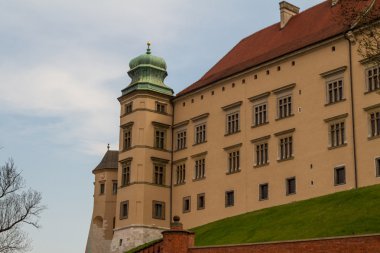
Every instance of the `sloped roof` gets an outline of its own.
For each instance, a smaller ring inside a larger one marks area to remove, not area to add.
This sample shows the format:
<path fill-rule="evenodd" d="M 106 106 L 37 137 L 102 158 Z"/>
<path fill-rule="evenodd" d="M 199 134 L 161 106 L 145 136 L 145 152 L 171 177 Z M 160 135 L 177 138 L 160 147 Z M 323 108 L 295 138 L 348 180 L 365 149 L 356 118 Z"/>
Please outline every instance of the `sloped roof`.
<path fill-rule="evenodd" d="M 343 22 L 339 22 L 339 16 L 344 12 L 340 11 L 341 5 L 331 6 L 331 0 L 327 0 L 292 17 L 284 28 L 280 30 L 280 23 L 277 23 L 251 35 L 242 40 L 200 79 L 180 92 L 175 96 L 179 97 L 204 87 L 212 83 L 266 62 L 316 43 L 333 37 L 343 33 L 349 29 L 348 25 L 344 25 Z"/>
<path fill-rule="evenodd" d="M 108 150 L 105 154 L 101 161 L 98 165 L 93 171 L 94 172 L 98 170 L 107 169 L 117 169 L 118 167 L 118 156 L 119 152 L 114 150 Z"/>

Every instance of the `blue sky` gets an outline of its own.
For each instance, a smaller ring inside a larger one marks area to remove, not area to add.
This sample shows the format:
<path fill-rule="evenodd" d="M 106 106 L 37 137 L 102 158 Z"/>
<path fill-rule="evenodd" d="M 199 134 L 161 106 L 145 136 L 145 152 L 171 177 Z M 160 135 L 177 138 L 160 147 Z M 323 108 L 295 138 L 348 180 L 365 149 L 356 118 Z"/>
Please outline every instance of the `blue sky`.
<path fill-rule="evenodd" d="M 0 0 L 0 148 L 0 165 L 12 156 L 30 187 L 43 193 L 43 203 L 48 207 L 41 216 L 41 230 L 26 228 L 33 242 L 33 253 L 51 253 L 84 252 L 92 210 L 93 178 L 91 171 L 100 161 L 109 142 L 113 150 L 118 148 L 119 105 L 117 98 L 130 81 L 127 75 L 129 61 L 134 57 L 145 52 L 147 41 L 151 41 L 153 54 L 164 57 L 167 63 L 169 75 L 165 82 L 177 92 L 196 81 L 241 39 L 280 20 L 278 1 L 246 0 L 223 1 L 217 0 L 150 0 L 107 0 L 83 0 L 79 1 L 65 0 Z M 291 0 L 303 10 L 323 1 L 319 0 Z"/>

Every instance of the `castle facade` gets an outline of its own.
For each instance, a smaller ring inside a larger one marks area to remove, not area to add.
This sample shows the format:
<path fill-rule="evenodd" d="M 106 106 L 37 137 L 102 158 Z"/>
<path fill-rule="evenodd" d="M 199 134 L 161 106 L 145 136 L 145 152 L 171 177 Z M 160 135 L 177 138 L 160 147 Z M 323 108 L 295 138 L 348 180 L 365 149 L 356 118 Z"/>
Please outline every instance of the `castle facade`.
<path fill-rule="evenodd" d="M 108 150 L 100 163 L 94 170 L 94 208 L 86 253 L 124 252 L 131 248 L 161 237 L 161 232 L 169 227 L 173 215 L 179 215 L 185 228 L 191 228 L 234 215 L 346 190 L 380 183 L 380 67 L 369 59 L 364 58 L 357 52 L 359 35 L 354 28 L 337 21 L 340 6 L 338 1 L 327 0 L 301 13 L 297 7 L 287 2 L 280 2 L 281 21 L 242 40 L 199 80 L 174 96 L 174 91 L 163 82 L 167 74 L 165 61 L 151 53 L 149 46 L 146 53 L 131 60 L 129 74 L 132 80 L 118 99 L 120 103 L 120 128 L 119 151 Z"/>

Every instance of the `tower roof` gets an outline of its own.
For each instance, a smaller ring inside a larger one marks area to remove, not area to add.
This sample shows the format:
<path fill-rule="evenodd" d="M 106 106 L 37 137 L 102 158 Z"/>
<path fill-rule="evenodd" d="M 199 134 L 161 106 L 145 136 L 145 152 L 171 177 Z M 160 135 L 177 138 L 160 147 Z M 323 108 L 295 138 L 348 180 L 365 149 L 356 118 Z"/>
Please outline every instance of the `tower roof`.
<path fill-rule="evenodd" d="M 104 169 L 117 169 L 118 167 L 118 156 L 119 152 L 114 150 L 108 150 L 105 154 L 101 161 L 93 171 L 93 173 L 96 171 Z"/>
<path fill-rule="evenodd" d="M 122 95 L 125 95 L 133 91 L 138 90 L 145 90 L 152 91 L 168 95 L 173 95 L 173 90 L 169 87 L 164 84 L 164 80 L 168 74 L 167 73 L 166 68 L 167 68 L 165 60 L 162 58 L 151 54 L 150 44 L 148 41 L 147 45 L 148 45 L 146 53 L 138 56 L 130 61 L 129 65 L 130 69 L 128 72 L 128 74 L 132 79 L 130 84 L 122 91 Z"/>

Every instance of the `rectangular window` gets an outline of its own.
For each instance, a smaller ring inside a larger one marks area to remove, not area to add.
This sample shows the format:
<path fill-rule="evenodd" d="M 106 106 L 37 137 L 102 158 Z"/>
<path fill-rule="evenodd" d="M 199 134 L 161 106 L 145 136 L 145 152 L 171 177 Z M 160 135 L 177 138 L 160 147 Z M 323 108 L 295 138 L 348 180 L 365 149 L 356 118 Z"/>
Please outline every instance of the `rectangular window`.
<path fill-rule="evenodd" d="M 155 129 L 155 148 L 164 149 L 165 145 L 164 146 L 165 142 L 165 132 L 167 131 L 159 129 Z"/>
<path fill-rule="evenodd" d="M 240 129 L 239 116 L 240 113 L 238 112 L 234 112 L 227 115 L 227 123 L 226 132 L 227 134 L 231 134 L 234 133 L 239 132 Z"/>
<path fill-rule="evenodd" d="M 195 160 L 195 178 L 196 180 L 199 179 L 205 178 L 205 158 L 200 158 L 202 159 Z"/>
<path fill-rule="evenodd" d="M 183 199 L 183 213 L 186 213 L 191 211 L 191 197 L 189 196 L 185 197 Z"/>
<path fill-rule="evenodd" d="M 125 114 L 130 114 L 132 111 L 133 107 L 132 106 L 132 102 L 131 102 L 125 105 Z"/>
<path fill-rule="evenodd" d="M 197 195 L 197 209 L 200 210 L 205 208 L 205 193 L 201 193 Z"/>
<path fill-rule="evenodd" d="M 286 194 L 288 195 L 295 194 L 296 192 L 296 179 L 297 178 L 294 177 L 286 179 Z"/>
<path fill-rule="evenodd" d="M 376 175 L 378 177 L 380 177 L 380 157 L 379 157 L 375 159 L 375 161 Z"/>
<path fill-rule="evenodd" d="M 264 104 L 259 104 L 254 106 L 253 111 L 254 109 L 254 124 L 252 125 L 256 126 L 261 125 L 267 123 L 267 103 L 262 103 Z"/>
<path fill-rule="evenodd" d="M 259 187 L 259 200 L 267 200 L 268 198 L 268 193 L 269 187 L 267 183 L 263 184 L 260 184 Z"/>
<path fill-rule="evenodd" d="M 152 217 L 155 219 L 160 219 L 164 220 L 165 218 L 165 203 L 163 202 L 157 201 L 153 201 L 152 210 Z"/>
<path fill-rule="evenodd" d="M 186 148 L 186 130 L 181 130 L 183 131 L 178 131 L 177 134 L 177 150 L 180 150 Z"/>
<path fill-rule="evenodd" d="M 343 165 L 342 167 L 338 167 L 334 169 L 335 171 L 335 185 L 341 185 L 346 183 L 345 168 Z"/>
<path fill-rule="evenodd" d="M 230 152 L 228 155 L 228 173 L 232 173 L 240 171 L 240 153 L 237 149 L 237 151 Z"/>
<path fill-rule="evenodd" d="M 338 102 L 343 100 L 343 80 L 342 79 L 333 81 L 327 83 L 327 102 L 328 104 Z"/>
<path fill-rule="evenodd" d="M 156 164 L 154 164 L 154 184 L 160 185 L 164 185 L 164 165 Z"/>
<path fill-rule="evenodd" d="M 120 219 L 126 219 L 128 218 L 129 206 L 129 201 L 124 201 L 120 203 Z"/>
<path fill-rule="evenodd" d="M 117 182 L 113 182 L 113 183 L 112 187 L 113 185 L 112 190 L 112 194 L 115 195 L 117 194 Z"/>
<path fill-rule="evenodd" d="M 376 111 L 369 114 L 370 133 L 370 137 L 380 136 L 380 111 Z"/>
<path fill-rule="evenodd" d="M 122 186 L 126 186 L 130 184 L 131 172 L 130 163 L 124 163 L 126 162 L 122 163 L 122 176 L 121 178 Z"/>
<path fill-rule="evenodd" d="M 330 143 L 330 147 L 336 147 L 341 146 L 345 144 L 345 123 L 344 121 L 342 122 L 336 122 L 330 123 L 329 128 L 330 126 L 329 135 Z"/>
<path fill-rule="evenodd" d="M 278 98 L 278 118 L 280 119 L 292 116 L 292 95 L 288 95 L 286 96 L 285 96 Z"/>
<path fill-rule="evenodd" d="M 292 136 L 288 136 L 279 139 L 279 160 L 284 160 L 289 159 L 293 157 L 293 138 Z"/>
<path fill-rule="evenodd" d="M 369 92 L 374 91 L 380 89 L 380 70 L 380 66 L 376 66 L 366 70 L 367 80 L 367 91 Z"/>
<path fill-rule="evenodd" d="M 123 144 L 124 150 L 131 148 L 132 144 L 132 128 L 130 127 L 123 129 L 123 140 L 124 146 Z"/>
<path fill-rule="evenodd" d="M 234 206 L 234 191 L 227 191 L 225 194 L 225 206 L 228 207 Z"/>
<path fill-rule="evenodd" d="M 177 165 L 176 172 L 176 180 L 177 178 L 176 182 L 177 186 L 179 184 L 184 184 L 185 182 L 186 175 L 186 171 L 185 164 L 179 164 L 181 165 Z"/>
<path fill-rule="evenodd" d="M 156 111 L 160 113 L 166 113 L 166 104 L 161 103 L 157 102 L 156 103 Z"/>
<path fill-rule="evenodd" d="M 105 185 L 106 184 L 102 183 L 100 185 L 100 195 L 103 195 L 105 192 Z"/>
<path fill-rule="evenodd" d="M 259 166 L 268 164 L 268 143 L 266 142 L 264 143 L 260 143 L 255 145 L 256 166 Z"/>
<path fill-rule="evenodd" d="M 195 127 L 195 144 L 197 144 L 201 143 L 206 142 L 206 124 L 204 123 L 196 126 Z"/>

